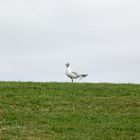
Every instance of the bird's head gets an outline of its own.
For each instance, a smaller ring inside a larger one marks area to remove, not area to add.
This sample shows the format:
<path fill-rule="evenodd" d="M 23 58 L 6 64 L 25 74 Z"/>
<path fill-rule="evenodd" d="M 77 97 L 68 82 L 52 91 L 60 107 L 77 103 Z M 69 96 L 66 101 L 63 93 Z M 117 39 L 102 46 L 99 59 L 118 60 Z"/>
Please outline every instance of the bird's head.
<path fill-rule="evenodd" d="M 68 67 L 71 65 L 68 63 L 65 64 L 67 68 Z"/>

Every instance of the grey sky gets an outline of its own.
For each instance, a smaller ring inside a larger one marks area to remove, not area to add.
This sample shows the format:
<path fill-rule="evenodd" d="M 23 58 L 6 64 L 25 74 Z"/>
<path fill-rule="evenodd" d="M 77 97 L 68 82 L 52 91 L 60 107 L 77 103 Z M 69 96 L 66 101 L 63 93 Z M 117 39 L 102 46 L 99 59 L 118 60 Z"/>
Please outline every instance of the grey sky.
<path fill-rule="evenodd" d="M 0 72 L 0 80 L 35 81 L 70 81 L 65 75 L 65 63 L 70 61 L 72 69 L 82 72 L 88 73 L 90 75 L 83 81 L 90 82 L 133 82 L 140 83 L 139 73 L 140 69 L 140 1 L 136 0 L 61 0 L 11 0 L 13 1 L 7 0 L 3 1 L 0 1 L 0 66 L 1 64 Z"/>

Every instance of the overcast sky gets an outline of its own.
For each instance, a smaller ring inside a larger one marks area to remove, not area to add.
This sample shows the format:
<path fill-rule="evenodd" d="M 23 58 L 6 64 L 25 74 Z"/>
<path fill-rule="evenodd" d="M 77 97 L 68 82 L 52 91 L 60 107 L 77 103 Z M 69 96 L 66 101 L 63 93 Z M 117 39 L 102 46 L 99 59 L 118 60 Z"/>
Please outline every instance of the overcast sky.
<path fill-rule="evenodd" d="M 65 62 L 70 62 L 72 69 L 78 72 L 85 72 L 90 75 L 82 81 L 89 82 L 131 82 L 140 83 L 140 0 L 11 0 L 0 0 L 0 80 L 9 81 L 52 81 L 70 81 L 65 75 Z"/>

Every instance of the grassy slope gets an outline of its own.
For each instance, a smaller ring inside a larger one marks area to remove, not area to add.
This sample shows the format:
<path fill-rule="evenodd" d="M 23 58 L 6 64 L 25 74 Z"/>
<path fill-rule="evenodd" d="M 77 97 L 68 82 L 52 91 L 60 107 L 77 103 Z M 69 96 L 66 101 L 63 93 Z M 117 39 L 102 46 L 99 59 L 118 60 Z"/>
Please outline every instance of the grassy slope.
<path fill-rule="evenodd" d="M 69 139 L 75 140 L 79 139 L 84 140 L 131 140 L 140 139 L 140 85 L 122 84 L 90 84 L 82 83 L 84 84 L 68 83 L 31 83 L 9 82 L 0 82 L 0 138 L 11 139 L 43 139 L 58 140 Z"/>

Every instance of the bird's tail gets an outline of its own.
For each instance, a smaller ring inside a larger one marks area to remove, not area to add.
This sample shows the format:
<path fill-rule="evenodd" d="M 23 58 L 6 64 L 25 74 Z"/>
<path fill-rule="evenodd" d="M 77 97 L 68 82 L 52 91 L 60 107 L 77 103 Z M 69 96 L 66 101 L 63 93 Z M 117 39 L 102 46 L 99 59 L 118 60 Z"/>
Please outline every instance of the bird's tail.
<path fill-rule="evenodd" d="M 81 74 L 81 75 L 83 78 L 88 76 L 88 74 Z"/>
<path fill-rule="evenodd" d="M 81 74 L 79 80 L 79 81 L 83 78 L 88 76 L 88 74 Z"/>

